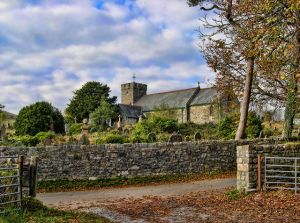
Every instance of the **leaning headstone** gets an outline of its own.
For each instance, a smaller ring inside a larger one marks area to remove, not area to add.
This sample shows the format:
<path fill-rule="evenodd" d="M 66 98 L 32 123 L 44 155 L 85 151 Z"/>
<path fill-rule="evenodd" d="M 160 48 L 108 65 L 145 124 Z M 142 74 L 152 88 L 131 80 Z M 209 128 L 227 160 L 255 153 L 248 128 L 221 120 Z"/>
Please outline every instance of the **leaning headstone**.
<path fill-rule="evenodd" d="M 86 134 L 82 134 L 79 140 L 79 145 L 90 145 L 90 142 L 88 136 Z"/>
<path fill-rule="evenodd" d="M 148 141 L 149 143 L 153 143 L 157 141 L 157 138 L 155 133 L 149 133 L 148 136 Z"/>
<path fill-rule="evenodd" d="M 170 136 L 169 141 L 170 142 L 182 142 L 183 140 L 183 139 L 182 135 L 175 133 L 174 133 Z"/>
<path fill-rule="evenodd" d="M 263 130 L 262 132 L 261 130 L 259 133 L 259 138 L 262 139 L 265 137 L 264 134 Z"/>
<path fill-rule="evenodd" d="M 185 139 L 186 142 L 192 141 L 191 140 L 190 136 L 186 136 Z"/>
<path fill-rule="evenodd" d="M 195 141 L 199 141 L 203 138 L 202 137 L 200 132 L 196 132 L 198 133 L 195 133 L 194 138 Z"/>

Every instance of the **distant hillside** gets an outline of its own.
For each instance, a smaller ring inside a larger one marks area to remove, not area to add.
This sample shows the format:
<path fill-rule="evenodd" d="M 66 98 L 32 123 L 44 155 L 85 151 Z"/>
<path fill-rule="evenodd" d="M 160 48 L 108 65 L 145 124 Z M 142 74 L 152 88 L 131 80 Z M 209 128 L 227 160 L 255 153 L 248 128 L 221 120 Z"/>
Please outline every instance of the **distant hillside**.
<path fill-rule="evenodd" d="M 5 119 L 14 119 L 18 116 L 14 114 L 6 111 L 2 111 L 5 113 Z"/>

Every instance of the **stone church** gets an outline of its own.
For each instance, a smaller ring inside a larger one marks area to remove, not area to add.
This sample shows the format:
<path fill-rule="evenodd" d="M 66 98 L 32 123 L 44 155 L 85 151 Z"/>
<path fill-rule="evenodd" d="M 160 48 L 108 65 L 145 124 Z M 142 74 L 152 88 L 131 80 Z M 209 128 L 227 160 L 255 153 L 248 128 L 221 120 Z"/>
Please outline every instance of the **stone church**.
<path fill-rule="evenodd" d="M 176 115 L 177 121 L 181 123 L 187 122 L 191 122 L 199 124 L 210 123 L 217 123 L 223 116 L 224 111 L 222 111 L 225 104 L 223 99 L 222 101 L 215 87 L 207 88 L 200 88 L 200 86 L 193 88 L 165 92 L 161 92 L 152 94 L 147 94 L 147 84 L 138 83 L 134 82 L 123 84 L 121 86 L 121 103 L 119 106 L 121 117 L 120 117 L 122 125 L 133 124 L 137 122 L 141 116 L 147 116 L 147 114 L 157 111 L 157 108 L 163 106 L 172 110 Z"/>

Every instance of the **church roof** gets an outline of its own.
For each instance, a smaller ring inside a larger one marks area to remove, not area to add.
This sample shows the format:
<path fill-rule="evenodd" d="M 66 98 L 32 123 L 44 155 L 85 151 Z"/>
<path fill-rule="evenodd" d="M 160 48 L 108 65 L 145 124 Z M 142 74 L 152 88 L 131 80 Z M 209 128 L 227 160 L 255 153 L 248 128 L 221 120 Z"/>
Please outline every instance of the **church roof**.
<path fill-rule="evenodd" d="M 213 103 L 216 98 L 218 94 L 217 89 L 212 87 L 213 88 L 208 88 L 200 89 L 199 93 L 197 94 L 190 104 L 191 106 L 196 105 L 201 105 L 206 104 Z"/>
<path fill-rule="evenodd" d="M 134 118 L 138 119 L 142 114 L 142 108 L 139 106 L 130 105 L 122 104 L 117 105 L 119 106 L 121 113 L 122 113 L 128 118 Z"/>
<path fill-rule="evenodd" d="M 198 88 L 189 88 L 191 89 L 187 89 L 172 91 L 153 94 L 149 94 L 144 96 L 134 104 L 142 107 L 144 112 L 151 111 L 163 105 L 168 107 L 171 108 L 185 108 L 187 104 L 193 97 L 196 92 L 197 92 Z"/>

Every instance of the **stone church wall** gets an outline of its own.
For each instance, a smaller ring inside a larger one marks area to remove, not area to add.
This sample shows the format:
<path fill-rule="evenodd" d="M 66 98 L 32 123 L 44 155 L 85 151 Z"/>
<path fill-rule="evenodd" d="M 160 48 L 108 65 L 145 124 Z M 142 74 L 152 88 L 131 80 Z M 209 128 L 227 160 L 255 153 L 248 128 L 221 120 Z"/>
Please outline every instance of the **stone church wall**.
<path fill-rule="evenodd" d="M 191 106 L 190 109 L 190 121 L 194 123 L 201 124 L 208 123 L 210 122 L 215 123 L 219 121 L 219 112 L 218 105 L 216 104 L 209 104 L 205 105 L 199 105 Z"/>

